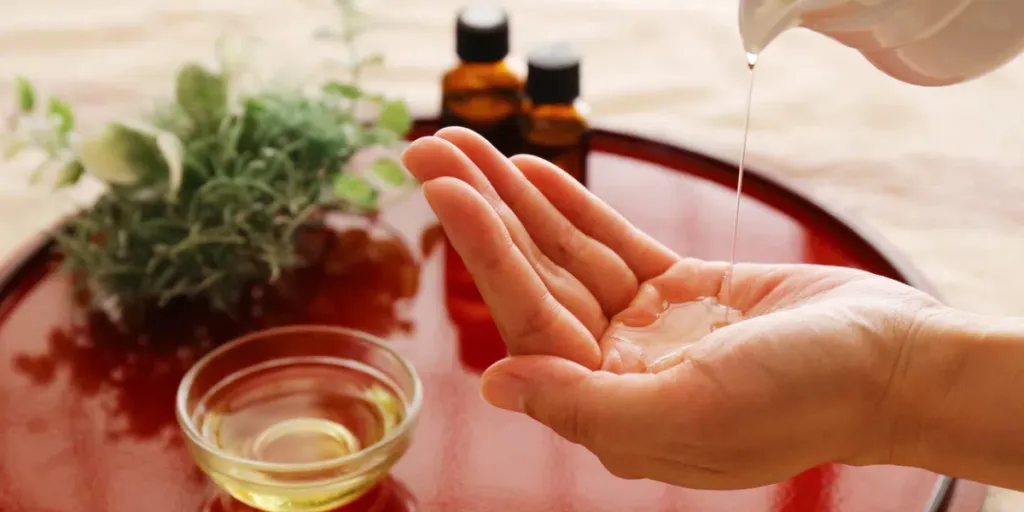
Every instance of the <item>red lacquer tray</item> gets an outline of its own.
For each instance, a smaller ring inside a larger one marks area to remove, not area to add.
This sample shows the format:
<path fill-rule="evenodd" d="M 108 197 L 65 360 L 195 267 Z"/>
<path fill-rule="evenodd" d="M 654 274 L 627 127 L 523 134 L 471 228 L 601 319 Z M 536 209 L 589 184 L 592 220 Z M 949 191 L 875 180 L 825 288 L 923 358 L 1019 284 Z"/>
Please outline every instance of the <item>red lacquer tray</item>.
<path fill-rule="evenodd" d="M 185 512 L 226 509 L 184 450 L 173 418 L 173 396 L 179 379 L 197 353 L 171 347 L 174 338 L 220 339 L 264 325 L 305 322 L 346 324 L 386 336 L 417 365 L 425 386 L 425 403 L 413 446 L 385 484 L 350 507 L 360 511 L 488 512 L 637 511 L 764 512 L 902 512 L 933 511 L 978 512 L 984 487 L 911 469 L 888 467 L 821 467 L 777 486 L 734 492 L 691 491 L 645 481 L 623 481 L 610 476 L 593 456 L 522 417 L 483 405 L 477 394 L 478 369 L 460 364 L 476 347 L 458 345 L 457 328 L 450 323 L 443 305 L 442 250 L 420 258 L 421 248 L 438 240 L 429 209 L 418 195 L 386 211 L 368 234 L 362 228 L 340 228 L 339 253 L 326 249 L 325 263 L 292 279 L 291 292 L 258 307 L 265 309 L 260 321 L 238 322 L 196 313 L 184 305 L 153 320 L 147 338 L 120 333 L 99 316 L 85 314 L 76 301 L 69 277 L 57 270 L 45 239 L 26 249 L 0 279 L 0 512 Z M 682 253 L 703 258 L 725 258 L 729 247 L 736 170 L 731 166 L 669 145 L 604 131 L 596 133 L 591 164 L 592 189 L 640 226 Z M 739 257 L 744 260 L 829 263 L 863 268 L 925 288 L 919 276 L 875 240 L 768 177 L 752 172 L 747 177 Z M 371 257 L 359 259 L 344 251 L 360 241 L 376 244 Z M 421 122 L 416 133 L 428 133 L 436 126 Z"/>

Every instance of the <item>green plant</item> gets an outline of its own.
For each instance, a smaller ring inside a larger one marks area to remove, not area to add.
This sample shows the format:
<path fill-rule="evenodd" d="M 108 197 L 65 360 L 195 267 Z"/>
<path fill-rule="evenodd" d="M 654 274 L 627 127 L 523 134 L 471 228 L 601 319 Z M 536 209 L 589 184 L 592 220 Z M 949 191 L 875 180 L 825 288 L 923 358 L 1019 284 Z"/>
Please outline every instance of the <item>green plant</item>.
<path fill-rule="evenodd" d="M 42 104 L 33 85 L 25 78 L 15 80 L 17 105 L 7 124 L 5 147 L 8 156 L 33 146 L 47 156 L 39 171 L 57 169 L 56 187 L 72 186 L 85 176 L 101 180 L 108 187 L 96 202 L 70 217 L 55 236 L 66 267 L 80 277 L 97 304 L 147 302 L 162 306 L 176 299 L 202 299 L 215 308 L 231 310 L 251 284 L 275 280 L 283 272 L 304 263 L 296 247 L 296 236 L 316 212 L 326 208 L 375 210 L 381 186 L 411 186 L 413 182 L 394 159 L 385 157 L 373 162 L 374 182 L 346 170 L 346 164 L 358 151 L 397 145 L 410 129 L 411 119 L 404 103 L 363 91 L 357 80 L 362 69 L 379 59 L 362 57 L 352 51 L 351 80 L 328 82 L 311 94 L 300 88 L 264 88 L 253 93 L 233 94 L 232 82 L 239 70 L 222 59 L 219 70 L 188 63 L 177 72 L 175 97 L 139 120 L 111 122 L 94 134 L 78 133 L 72 108 L 57 98 Z M 348 48 L 354 45 L 351 23 L 343 21 L 341 32 L 333 34 Z M 343 20 L 355 14 L 349 1 L 337 0 Z M 378 114 L 367 121 L 356 114 L 369 106 Z"/>

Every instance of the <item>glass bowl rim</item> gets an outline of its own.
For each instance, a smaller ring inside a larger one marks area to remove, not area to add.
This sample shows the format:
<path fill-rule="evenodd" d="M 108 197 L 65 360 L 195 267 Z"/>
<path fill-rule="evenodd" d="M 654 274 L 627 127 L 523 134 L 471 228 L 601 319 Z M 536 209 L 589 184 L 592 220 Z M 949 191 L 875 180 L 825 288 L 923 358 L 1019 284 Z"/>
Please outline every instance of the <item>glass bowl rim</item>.
<path fill-rule="evenodd" d="M 192 365 L 183 377 L 176 392 L 175 409 L 179 426 L 192 443 L 200 449 L 220 459 L 252 469 L 271 472 L 312 471 L 333 467 L 364 458 L 405 435 L 416 421 L 423 402 L 423 389 L 422 382 L 412 363 L 390 346 L 381 338 L 366 332 L 345 327 L 313 324 L 297 324 L 254 331 L 233 339 L 209 352 Z M 384 351 L 394 357 L 412 379 L 412 395 L 406 409 L 406 414 L 401 423 L 385 436 L 371 445 L 350 454 L 323 461 L 302 463 L 278 463 L 253 460 L 230 454 L 212 445 L 200 434 L 187 411 L 187 403 L 191 386 L 198 372 L 211 361 L 224 353 L 247 343 L 270 336 L 303 331 L 314 331 L 338 334 Z"/>

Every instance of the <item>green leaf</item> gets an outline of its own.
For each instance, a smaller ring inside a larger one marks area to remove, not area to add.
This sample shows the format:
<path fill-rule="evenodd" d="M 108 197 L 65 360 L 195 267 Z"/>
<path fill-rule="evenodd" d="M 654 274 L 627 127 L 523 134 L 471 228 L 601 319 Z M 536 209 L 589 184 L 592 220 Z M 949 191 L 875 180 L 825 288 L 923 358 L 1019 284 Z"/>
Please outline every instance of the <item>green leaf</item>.
<path fill-rule="evenodd" d="M 72 160 L 65 165 L 61 170 L 57 178 L 56 184 L 57 188 L 69 186 L 76 184 L 85 173 L 85 168 L 79 160 Z"/>
<path fill-rule="evenodd" d="M 384 104 L 381 109 L 378 119 L 379 126 L 394 133 L 400 137 L 404 137 L 412 127 L 412 117 L 405 103 L 401 101 L 392 101 Z"/>
<path fill-rule="evenodd" d="M 167 171 L 167 195 L 168 199 L 173 199 L 177 194 L 182 182 L 184 169 L 184 147 L 180 139 L 170 132 L 162 131 L 156 134 L 155 141 L 159 151 L 165 162 Z"/>
<path fill-rule="evenodd" d="M 67 135 L 73 130 L 75 123 L 75 119 L 74 114 L 71 108 L 68 104 L 57 98 L 50 98 L 48 104 L 48 114 L 50 118 L 56 121 L 58 133 L 63 137 Z"/>
<path fill-rule="evenodd" d="M 329 82 L 322 87 L 322 89 L 325 93 L 352 99 L 357 99 L 362 97 L 363 93 L 360 88 L 354 85 L 337 82 Z"/>
<path fill-rule="evenodd" d="M 181 68 L 177 77 L 176 92 L 176 99 L 181 108 L 196 122 L 219 121 L 227 111 L 228 95 L 228 89 L 226 81 L 222 75 L 212 72 L 197 64 L 190 64 Z"/>
<path fill-rule="evenodd" d="M 20 76 L 15 78 L 15 91 L 19 110 L 24 113 L 29 113 L 34 110 L 36 101 L 36 92 L 32 83 L 26 78 Z"/>
<path fill-rule="evenodd" d="M 369 183 L 365 180 L 352 174 L 346 173 L 342 173 L 337 176 L 334 183 L 334 192 L 340 198 L 345 200 L 358 207 L 371 210 L 376 208 L 377 190 Z"/>
<path fill-rule="evenodd" d="M 407 175 L 403 167 L 396 161 L 390 158 L 382 158 L 375 161 L 371 168 L 373 173 L 382 180 L 391 185 L 402 185 L 406 180 Z"/>

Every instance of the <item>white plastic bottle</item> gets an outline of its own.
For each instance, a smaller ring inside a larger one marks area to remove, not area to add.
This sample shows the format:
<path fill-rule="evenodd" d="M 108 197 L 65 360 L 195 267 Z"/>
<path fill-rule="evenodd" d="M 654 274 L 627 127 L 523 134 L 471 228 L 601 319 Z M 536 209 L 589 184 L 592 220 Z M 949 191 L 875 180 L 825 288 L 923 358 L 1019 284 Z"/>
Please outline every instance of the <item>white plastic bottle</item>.
<path fill-rule="evenodd" d="M 1024 49 L 1024 0 L 740 0 L 740 32 L 746 52 L 756 55 L 785 30 L 795 27 L 803 27 L 825 35 L 862 53 L 876 68 L 897 79 L 911 84 L 933 86 L 956 84 L 984 75 L 1011 60 Z"/>

